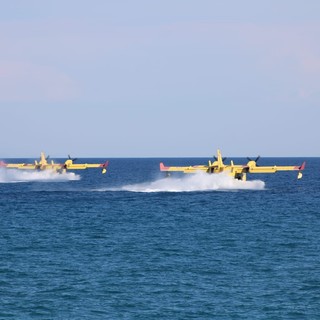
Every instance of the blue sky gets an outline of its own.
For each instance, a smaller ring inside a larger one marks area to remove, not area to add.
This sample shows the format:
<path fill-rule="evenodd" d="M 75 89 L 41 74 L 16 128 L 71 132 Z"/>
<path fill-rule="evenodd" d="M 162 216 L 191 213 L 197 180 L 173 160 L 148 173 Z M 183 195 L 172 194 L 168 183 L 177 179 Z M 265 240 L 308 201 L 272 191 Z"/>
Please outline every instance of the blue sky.
<path fill-rule="evenodd" d="M 36 157 L 42 150 L 54 157 L 63 157 L 69 154 L 79 157 L 172 157 L 211 157 L 218 147 L 228 156 L 320 156 L 318 125 L 320 113 L 320 1 L 239 1 L 189 0 L 83 1 L 12 1 L 2 2 L 0 14 L 0 158 L 13 157 Z"/>

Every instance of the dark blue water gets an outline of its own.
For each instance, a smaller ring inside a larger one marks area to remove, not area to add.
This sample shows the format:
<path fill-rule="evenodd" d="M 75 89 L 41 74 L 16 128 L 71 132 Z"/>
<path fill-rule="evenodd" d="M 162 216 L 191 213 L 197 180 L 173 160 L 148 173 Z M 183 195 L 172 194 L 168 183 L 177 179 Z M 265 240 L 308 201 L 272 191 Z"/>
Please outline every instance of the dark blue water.
<path fill-rule="evenodd" d="M 0 173 L 0 319 L 27 319 L 320 319 L 320 158 L 309 158 L 303 179 L 298 181 L 295 172 L 285 172 L 269 175 L 249 176 L 248 180 L 258 179 L 265 182 L 265 188 L 253 187 L 249 190 L 230 187 L 207 189 L 202 187 L 201 181 L 173 180 L 178 192 L 166 192 L 166 182 L 161 182 L 162 192 L 154 192 L 154 182 L 158 188 L 160 159 L 110 159 L 109 173 L 101 175 L 99 170 L 81 171 L 76 173 L 82 179 L 76 180 L 71 176 L 63 180 L 45 177 L 24 176 L 20 173 Z M 303 159 L 269 158 L 260 160 L 261 164 L 301 164 Z M 162 159 L 167 165 L 205 163 L 207 159 Z M 191 184 L 192 192 L 183 192 L 186 184 Z"/>

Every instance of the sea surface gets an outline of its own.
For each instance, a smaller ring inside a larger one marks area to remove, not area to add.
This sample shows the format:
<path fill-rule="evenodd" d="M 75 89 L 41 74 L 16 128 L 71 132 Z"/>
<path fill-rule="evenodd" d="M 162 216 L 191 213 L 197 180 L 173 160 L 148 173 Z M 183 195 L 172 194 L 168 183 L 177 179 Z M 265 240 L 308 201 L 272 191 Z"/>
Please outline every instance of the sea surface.
<path fill-rule="evenodd" d="M 223 175 L 172 175 L 167 178 L 159 170 L 160 160 L 167 165 L 205 164 L 207 159 L 184 158 L 148 159 L 111 158 L 107 175 L 103 175 L 96 169 L 80 171 L 59 176 L 44 172 L 31 172 L 0 169 L 0 319 L 307 319 L 320 319 L 320 158 L 263 158 L 258 165 L 299 165 L 306 159 L 307 164 L 302 180 L 296 180 L 297 172 L 280 172 L 268 175 L 248 175 L 248 182 L 240 182 Z M 102 162 L 107 159 L 79 159 L 78 162 Z M 246 159 L 238 158 L 234 163 L 245 163 Z M 19 162 L 25 159 L 10 159 Z"/>

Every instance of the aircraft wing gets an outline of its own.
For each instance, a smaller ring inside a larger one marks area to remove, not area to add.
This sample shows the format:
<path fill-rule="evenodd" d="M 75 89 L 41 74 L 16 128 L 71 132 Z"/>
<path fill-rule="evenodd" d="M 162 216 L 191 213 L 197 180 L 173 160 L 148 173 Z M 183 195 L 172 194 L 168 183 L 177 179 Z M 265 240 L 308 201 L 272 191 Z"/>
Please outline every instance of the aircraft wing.
<path fill-rule="evenodd" d="M 205 165 L 187 166 L 166 166 L 162 163 L 160 163 L 160 171 L 169 172 L 177 172 L 190 173 L 194 173 L 198 171 L 202 171 L 207 172 L 209 168 L 209 167 Z"/>
<path fill-rule="evenodd" d="M 29 170 L 34 170 L 38 169 L 42 170 L 51 169 L 56 169 L 56 170 L 61 168 L 65 165 L 61 164 L 51 164 L 43 165 L 39 164 L 23 163 L 10 163 L 0 162 L 0 167 L 2 167 L 10 169 Z"/>
<path fill-rule="evenodd" d="M 70 170 L 84 170 L 90 168 L 100 168 L 102 169 L 102 173 L 105 173 L 109 163 L 109 161 L 104 162 L 106 163 L 94 164 L 90 164 L 86 163 L 82 164 L 77 164 L 73 163 L 67 164 L 65 165 L 65 169 Z"/>
<path fill-rule="evenodd" d="M 306 164 L 304 161 L 303 164 L 300 166 L 260 166 L 248 167 L 248 172 L 251 173 L 274 173 L 278 171 L 300 171 L 304 170 Z"/>
<path fill-rule="evenodd" d="M 4 168 L 21 169 L 32 170 L 36 169 L 36 165 L 35 164 L 17 163 L 6 163 L 2 161 L 0 163 L 0 167 Z"/>

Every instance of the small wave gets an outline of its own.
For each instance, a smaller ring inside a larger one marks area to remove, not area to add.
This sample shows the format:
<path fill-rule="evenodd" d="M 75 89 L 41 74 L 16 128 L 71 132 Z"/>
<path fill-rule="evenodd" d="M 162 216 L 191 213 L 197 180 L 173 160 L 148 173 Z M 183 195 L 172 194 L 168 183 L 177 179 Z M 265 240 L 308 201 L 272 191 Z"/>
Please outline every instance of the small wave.
<path fill-rule="evenodd" d="M 142 192 L 148 193 L 153 192 L 182 192 L 205 191 L 226 191 L 249 190 L 263 190 L 265 186 L 264 182 L 260 180 L 244 181 L 237 180 L 224 173 L 211 175 L 200 172 L 199 173 L 187 175 L 181 178 L 169 177 L 150 182 L 127 185 L 118 188 L 99 189 L 95 191 L 119 191 Z"/>
<path fill-rule="evenodd" d="M 48 181 L 52 182 L 53 181 L 63 181 L 80 180 L 80 176 L 72 172 L 69 172 L 60 174 L 50 170 L 40 171 L 22 171 L 14 169 L 0 169 L 0 183 L 17 183 L 24 182 L 41 181 L 43 182 Z"/>

